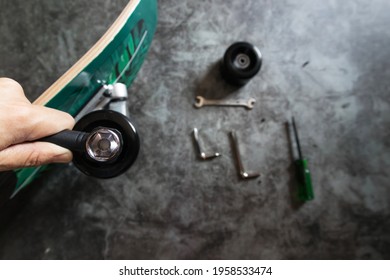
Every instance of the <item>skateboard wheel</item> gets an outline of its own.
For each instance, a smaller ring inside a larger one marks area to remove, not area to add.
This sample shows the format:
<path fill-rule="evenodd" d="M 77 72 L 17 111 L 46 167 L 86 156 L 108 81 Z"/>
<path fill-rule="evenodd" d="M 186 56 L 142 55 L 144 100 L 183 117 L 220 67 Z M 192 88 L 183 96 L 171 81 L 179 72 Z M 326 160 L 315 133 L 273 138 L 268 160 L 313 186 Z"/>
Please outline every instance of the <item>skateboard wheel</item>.
<path fill-rule="evenodd" d="M 236 42 L 229 47 L 226 51 L 222 59 L 221 64 L 221 73 L 223 78 L 229 83 L 236 86 L 242 86 L 244 85 L 259 72 L 262 64 L 262 57 L 261 53 L 258 48 L 249 43 L 245 42 Z"/>
<path fill-rule="evenodd" d="M 134 125 L 129 118 L 115 111 L 107 110 L 101 110 L 97 111 L 94 111 L 81 118 L 75 125 L 74 130 L 90 133 L 92 138 L 95 131 L 98 131 L 103 134 L 105 129 L 107 133 L 112 133 L 119 137 L 111 140 L 121 144 L 120 151 L 116 154 L 114 158 L 108 158 L 105 160 L 98 156 L 94 157 L 92 152 L 73 152 L 73 162 L 79 170 L 88 175 L 99 178 L 111 178 L 119 175 L 126 171 L 134 162 L 136 160 L 140 147 L 140 142 L 138 133 Z M 107 141 L 102 141 L 101 145 L 107 145 Z"/>
<path fill-rule="evenodd" d="M 13 171 L 2 171 L 4 172 L 0 172 L 0 207 L 4 205 L 10 198 L 14 191 L 17 184 L 17 177 L 15 172 Z"/>

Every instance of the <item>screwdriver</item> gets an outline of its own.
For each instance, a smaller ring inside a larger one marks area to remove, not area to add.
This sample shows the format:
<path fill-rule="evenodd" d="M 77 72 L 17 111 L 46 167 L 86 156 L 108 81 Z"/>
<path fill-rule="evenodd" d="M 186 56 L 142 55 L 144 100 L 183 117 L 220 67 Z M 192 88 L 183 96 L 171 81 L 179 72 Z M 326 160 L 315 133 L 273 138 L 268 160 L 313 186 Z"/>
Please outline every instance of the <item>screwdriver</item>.
<path fill-rule="evenodd" d="M 307 159 L 304 159 L 302 154 L 298 133 L 297 128 L 296 126 L 294 117 L 292 117 L 292 123 L 298 151 L 299 159 L 295 161 L 296 169 L 296 173 L 298 184 L 298 196 L 300 200 L 305 201 L 311 200 L 315 198 L 314 197 L 312 186 L 311 176 L 310 171 L 308 167 L 308 163 Z"/>

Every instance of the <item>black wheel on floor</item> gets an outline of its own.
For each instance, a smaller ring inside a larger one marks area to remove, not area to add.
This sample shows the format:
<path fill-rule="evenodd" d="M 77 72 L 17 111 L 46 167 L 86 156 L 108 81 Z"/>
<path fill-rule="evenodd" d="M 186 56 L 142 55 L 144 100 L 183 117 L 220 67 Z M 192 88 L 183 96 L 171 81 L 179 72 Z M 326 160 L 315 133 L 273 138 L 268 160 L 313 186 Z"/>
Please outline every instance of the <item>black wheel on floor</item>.
<path fill-rule="evenodd" d="M 87 152 L 73 152 L 73 162 L 77 168 L 85 174 L 99 178 L 111 178 L 119 175 L 126 171 L 136 160 L 140 147 L 140 142 L 138 133 L 134 125 L 129 118 L 115 111 L 105 110 L 98 110 L 90 113 L 81 118 L 75 125 L 74 130 L 91 133 L 87 141 L 86 148 Z"/>
<path fill-rule="evenodd" d="M 229 47 L 226 51 L 222 59 L 221 64 L 221 73 L 223 78 L 229 83 L 236 86 L 243 86 L 258 73 L 261 67 L 262 63 L 262 57 L 261 53 L 258 48 L 251 44 L 246 42 L 236 42 Z"/>

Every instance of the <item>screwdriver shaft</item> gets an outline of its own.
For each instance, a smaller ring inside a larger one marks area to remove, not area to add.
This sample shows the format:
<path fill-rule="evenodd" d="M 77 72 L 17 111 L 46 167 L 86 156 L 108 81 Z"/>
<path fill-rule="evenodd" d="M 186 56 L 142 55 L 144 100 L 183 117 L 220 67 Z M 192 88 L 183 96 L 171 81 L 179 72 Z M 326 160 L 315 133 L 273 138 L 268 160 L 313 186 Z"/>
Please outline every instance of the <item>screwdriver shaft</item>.
<path fill-rule="evenodd" d="M 298 133 L 294 117 L 292 117 L 292 123 L 295 137 L 298 151 L 299 159 L 303 160 L 303 157 L 300 144 Z"/>

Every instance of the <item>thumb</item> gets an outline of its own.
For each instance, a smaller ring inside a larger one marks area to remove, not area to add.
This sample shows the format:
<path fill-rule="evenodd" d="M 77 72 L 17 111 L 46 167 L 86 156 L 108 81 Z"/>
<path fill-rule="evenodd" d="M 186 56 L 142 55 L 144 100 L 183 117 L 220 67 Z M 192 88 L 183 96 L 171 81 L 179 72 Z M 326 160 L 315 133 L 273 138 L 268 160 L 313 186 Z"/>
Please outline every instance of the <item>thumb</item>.
<path fill-rule="evenodd" d="M 51 163 L 66 163 L 72 161 L 72 152 L 64 148 L 51 143 L 39 142 L 29 142 L 31 143 L 26 143 L 14 145 L 0 151 L 0 171 L 1 171 L 25 167 L 39 166 Z"/>

